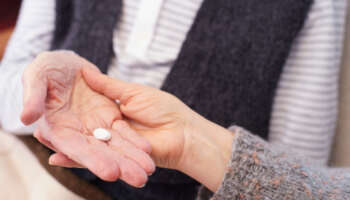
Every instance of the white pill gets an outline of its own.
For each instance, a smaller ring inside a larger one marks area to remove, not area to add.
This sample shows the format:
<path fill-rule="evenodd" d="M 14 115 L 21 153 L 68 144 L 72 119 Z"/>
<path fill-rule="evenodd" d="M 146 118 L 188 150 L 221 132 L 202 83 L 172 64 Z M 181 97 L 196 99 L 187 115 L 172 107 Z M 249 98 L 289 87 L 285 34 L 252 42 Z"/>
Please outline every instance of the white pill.
<path fill-rule="evenodd" d="M 103 141 L 109 141 L 111 139 L 111 135 L 110 132 L 103 128 L 98 128 L 94 130 L 93 133 L 93 134 L 95 138 L 100 140 Z"/>

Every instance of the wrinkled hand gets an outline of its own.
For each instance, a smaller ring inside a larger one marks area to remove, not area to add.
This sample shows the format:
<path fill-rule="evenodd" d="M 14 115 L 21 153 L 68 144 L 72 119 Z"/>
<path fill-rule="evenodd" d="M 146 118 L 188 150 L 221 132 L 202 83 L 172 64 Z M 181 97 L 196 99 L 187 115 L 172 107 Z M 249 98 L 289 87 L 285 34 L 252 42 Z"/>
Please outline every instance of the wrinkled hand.
<path fill-rule="evenodd" d="M 122 118 L 117 104 L 112 100 L 90 89 L 82 78 L 81 69 L 87 68 L 93 71 L 98 72 L 97 68 L 86 60 L 71 52 L 63 51 L 41 53 L 31 65 L 27 67 L 23 75 L 24 95 L 24 109 L 21 116 L 21 120 L 28 125 L 38 120 L 38 128 L 33 135 L 41 142 L 58 153 L 53 155 L 50 159 L 51 164 L 60 160 L 68 160 L 71 162 L 65 167 L 85 167 L 104 180 L 109 181 L 113 181 L 119 178 L 132 185 L 138 187 L 144 185 L 147 180 L 147 175 L 153 172 L 155 167 L 153 162 L 147 153 L 151 152 L 150 144 L 135 133 L 123 134 L 110 130 L 112 134 L 112 140 L 106 143 L 98 140 L 91 136 L 92 131 L 97 128 L 101 128 L 112 129 L 113 126 L 118 128 L 118 120 Z"/>
<path fill-rule="evenodd" d="M 190 136 L 186 133 L 191 127 L 191 123 L 201 117 L 189 108 L 178 99 L 171 94 L 145 86 L 116 80 L 90 69 L 86 68 L 82 70 L 84 79 L 91 88 L 97 92 L 114 100 L 120 100 L 120 109 L 122 113 L 127 119 L 124 121 L 118 121 L 119 126 L 114 129 L 119 132 L 129 132 L 134 130 L 148 140 L 152 147 L 152 156 L 158 166 L 168 168 L 176 169 L 184 155 L 183 154 Z M 64 165 L 63 161 L 55 164 L 59 165 Z"/>

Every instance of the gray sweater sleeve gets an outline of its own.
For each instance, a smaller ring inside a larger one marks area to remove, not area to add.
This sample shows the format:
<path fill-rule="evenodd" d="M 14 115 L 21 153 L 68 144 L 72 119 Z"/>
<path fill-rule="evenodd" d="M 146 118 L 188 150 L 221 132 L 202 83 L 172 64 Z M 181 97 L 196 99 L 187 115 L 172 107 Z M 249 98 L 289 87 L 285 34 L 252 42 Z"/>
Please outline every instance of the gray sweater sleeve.
<path fill-rule="evenodd" d="M 290 151 L 287 146 L 280 146 L 272 145 L 253 135 L 247 131 L 236 126 L 234 129 L 235 134 L 235 138 L 231 160 L 223 181 L 217 192 L 212 197 L 213 200 L 256 199 L 330 199 L 350 199 L 350 169 L 334 169 L 322 167 L 310 159 L 306 159 Z M 203 193 L 199 195 L 198 199 L 205 199 Z"/>

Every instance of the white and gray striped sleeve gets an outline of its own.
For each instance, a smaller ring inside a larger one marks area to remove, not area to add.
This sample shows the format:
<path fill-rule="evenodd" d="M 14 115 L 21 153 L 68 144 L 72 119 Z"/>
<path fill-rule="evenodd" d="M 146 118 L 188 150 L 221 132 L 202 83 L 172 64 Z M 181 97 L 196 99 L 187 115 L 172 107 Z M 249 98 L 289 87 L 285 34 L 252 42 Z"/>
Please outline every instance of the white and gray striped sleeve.
<path fill-rule="evenodd" d="M 347 0 L 315 0 L 304 26 L 293 44 L 290 54 L 281 77 L 274 102 L 270 126 L 269 142 L 274 143 L 281 143 L 287 145 L 293 150 L 315 159 L 324 164 L 328 161 L 336 125 L 338 93 L 338 79 L 343 40 L 343 34 Z"/>
<path fill-rule="evenodd" d="M 33 126 L 27 127 L 24 126 L 19 119 L 22 108 L 22 89 L 21 78 L 24 68 L 34 59 L 36 55 L 43 51 L 48 50 L 52 37 L 54 26 L 54 10 L 55 0 L 37 0 L 33 1 L 29 0 L 23 0 L 22 3 L 18 20 L 13 34 L 9 42 L 4 56 L 0 66 L 0 124 L 3 129 L 13 133 L 30 133 L 34 130 Z"/>

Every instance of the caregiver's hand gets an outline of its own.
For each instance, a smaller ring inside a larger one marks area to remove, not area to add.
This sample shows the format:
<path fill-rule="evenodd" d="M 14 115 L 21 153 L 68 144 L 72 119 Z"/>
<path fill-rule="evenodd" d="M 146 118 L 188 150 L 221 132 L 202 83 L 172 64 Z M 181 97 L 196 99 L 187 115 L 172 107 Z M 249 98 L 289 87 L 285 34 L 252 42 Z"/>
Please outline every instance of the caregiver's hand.
<path fill-rule="evenodd" d="M 121 134 L 136 134 L 133 130 L 139 133 L 149 141 L 152 147 L 152 156 L 158 166 L 168 168 L 177 169 L 191 176 L 215 191 L 222 179 L 230 157 L 232 148 L 233 134 L 227 130 L 207 120 L 192 110 L 174 96 L 168 93 L 149 87 L 113 79 L 91 69 L 85 68 L 83 71 L 83 76 L 88 85 L 94 90 L 112 99 L 116 99 L 120 101 L 120 109 L 123 115 L 127 118 L 129 123 L 120 121 L 112 128 Z"/>
<path fill-rule="evenodd" d="M 110 142 L 106 143 L 99 141 L 90 135 L 94 129 L 99 128 L 111 129 L 114 121 L 122 118 L 117 104 L 110 99 L 90 89 L 82 78 L 81 69 L 88 68 L 98 73 L 96 66 L 74 53 L 66 51 L 55 51 L 53 52 L 46 52 L 39 55 L 32 64 L 27 67 L 23 75 L 24 93 L 24 109 L 21 116 L 21 120 L 27 125 L 39 120 L 37 129 L 34 134 L 37 139 L 50 148 L 59 153 L 51 158 L 51 160 L 64 159 L 72 160 L 69 167 L 86 167 L 102 179 L 109 181 L 113 181 L 119 178 L 134 186 L 142 186 L 147 180 L 147 174 L 152 173 L 155 167 L 153 161 L 146 152 L 151 152 L 149 144 L 145 140 L 132 143 L 135 138 L 126 139 L 121 137 L 112 132 L 113 138 Z"/>

